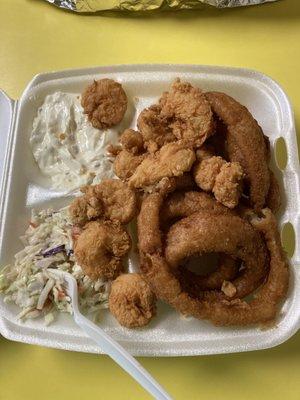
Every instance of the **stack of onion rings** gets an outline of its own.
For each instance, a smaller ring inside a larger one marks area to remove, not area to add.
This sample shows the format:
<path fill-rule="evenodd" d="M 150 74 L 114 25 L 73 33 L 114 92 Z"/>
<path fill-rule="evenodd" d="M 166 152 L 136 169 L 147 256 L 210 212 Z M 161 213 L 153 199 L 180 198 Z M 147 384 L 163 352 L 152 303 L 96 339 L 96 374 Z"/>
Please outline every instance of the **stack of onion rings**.
<path fill-rule="evenodd" d="M 164 197 L 156 192 L 148 196 L 144 199 L 138 219 L 138 231 L 141 262 L 141 269 L 150 283 L 157 297 L 167 302 L 181 313 L 201 319 L 208 319 L 217 325 L 244 325 L 268 322 L 276 317 L 278 305 L 285 295 L 288 287 L 288 267 L 281 247 L 280 238 L 274 216 L 269 209 L 264 209 L 262 217 L 253 216 L 250 224 L 238 215 L 223 214 L 205 208 L 184 218 L 173 226 L 168 233 L 166 247 L 164 248 L 159 216 L 164 204 Z M 209 290 L 198 287 L 199 291 L 196 297 L 194 291 L 190 292 L 184 287 L 176 269 L 178 262 L 184 257 L 195 253 L 204 253 L 212 250 L 230 255 L 245 262 L 246 266 L 242 274 L 232 281 L 236 289 L 236 293 L 233 299 L 229 299 L 219 290 Z M 254 299 L 247 303 L 242 298 L 260 286 L 265 280 Z M 191 241 L 190 237 L 195 233 L 198 239 Z M 267 248 L 271 256 L 268 260 Z M 145 220 L 152 222 L 145 225 Z"/>

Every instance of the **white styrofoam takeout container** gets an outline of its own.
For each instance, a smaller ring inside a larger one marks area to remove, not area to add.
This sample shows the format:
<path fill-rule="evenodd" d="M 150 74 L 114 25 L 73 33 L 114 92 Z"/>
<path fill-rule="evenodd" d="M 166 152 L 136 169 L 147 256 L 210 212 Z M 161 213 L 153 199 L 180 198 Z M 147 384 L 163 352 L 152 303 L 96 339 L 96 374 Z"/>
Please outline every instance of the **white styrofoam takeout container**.
<path fill-rule="evenodd" d="M 138 113 L 145 107 L 155 102 L 163 90 L 167 89 L 171 81 L 178 76 L 206 90 L 224 91 L 248 107 L 258 121 L 269 138 L 273 149 L 278 139 L 283 138 L 286 145 L 288 157 L 286 168 L 281 171 L 277 166 L 272 152 L 272 168 L 280 183 L 283 196 L 282 212 L 279 216 L 279 224 L 281 228 L 288 222 L 292 224 L 297 235 L 300 231 L 299 172 L 299 164 L 293 114 L 289 100 L 280 86 L 267 76 L 252 70 L 209 66 L 171 65 L 127 65 L 64 71 L 37 75 L 28 85 L 20 99 L 16 101 L 11 100 L 1 91 L 0 96 L 0 171 L 3 170 L 0 205 L 0 266 L 12 262 L 14 254 L 23 247 L 18 239 L 27 226 L 31 208 L 40 209 L 67 205 L 71 200 L 69 195 L 65 193 L 49 190 L 50 183 L 42 177 L 40 172 L 32 157 L 29 146 L 29 137 L 34 116 L 46 95 L 59 90 L 81 94 L 82 89 L 94 79 L 109 77 L 121 82 L 131 103 L 130 110 L 123 123 L 134 127 Z M 147 356 L 172 356 L 228 353 L 261 349 L 272 347 L 284 342 L 300 328 L 300 248 L 296 235 L 296 248 L 290 261 L 291 269 L 291 277 L 288 297 L 283 305 L 276 327 L 263 331 L 259 327 L 237 328 L 224 328 L 212 326 L 209 322 L 183 318 L 166 304 L 159 304 L 158 315 L 145 329 L 129 330 L 118 325 L 106 310 L 101 323 L 102 327 L 134 355 Z M 16 306 L 4 304 L 2 295 L 0 297 L 0 332 L 7 338 L 23 342 L 63 349 L 87 352 L 102 352 L 75 326 L 70 315 L 60 315 L 55 323 L 48 327 L 44 326 L 43 320 L 31 320 L 25 323 L 18 321 L 16 317 L 18 310 Z M 135 261 L 131 259 L 131 270 L 138 268 Z"/>

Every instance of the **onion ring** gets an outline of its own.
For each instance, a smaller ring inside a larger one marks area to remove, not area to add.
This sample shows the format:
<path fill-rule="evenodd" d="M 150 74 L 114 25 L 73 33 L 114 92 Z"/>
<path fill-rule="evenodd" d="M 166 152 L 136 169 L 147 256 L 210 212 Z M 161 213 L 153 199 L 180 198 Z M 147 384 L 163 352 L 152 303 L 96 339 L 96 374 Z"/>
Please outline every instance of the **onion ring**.
<path fill-rule="evenodd" d="M 263 212 L 264 218 L 260 219 L 256 218 L 252 219 L 253 226 L 263 233 L 271 257 L 269 274 L 266 282 L 259 291 L 255 298 L 249 304 L 239 299 L 233 301 L 192 298 L 189 293 L 185 292 L 182 288 L 179 281 L 164 257 L 162 247 L 153 247 L 149 253 L 140 240 L 140 245 L 141 269 L 151 285 L 158 298 L 167 302 L 181 313 L 200 319 L 208 319 L 217 325 L 246 325 L 271 321 L 276 317 L 278 306 L 285 295 L 288 287 L 288 267 L 281 247 L 280 238 L 276 225 L 276 221 L 270 210 L 264 208 Z M 148 238 L 148 246 L 152 239 L 152 233 L 160 236 L 159 224 L 152 223 L 152 232 L 148 229 L 149 225 L 141 223 L 146 218 L 150 204 L 152 212 L 149 216 L 158 215 L 163 201 L 163 195 L 151 194 L 144 199 L 138 219 L 138 235 L 140 239 L 146 234 Z"/>
<path fill-rule="evenodd" d="M 203 192 L 190 191 L 186 192 L 179 192 L 177 191 L 168 196 L 168 197 L 163 203 L 160 213 L 160 219 L 162 226 L 167 226 L 172 220 L 189 216 L 194 213 L 201 210 L 209 210 L 215 213 L 235 215 L 235 213 L 219 203 L 211 196 Z M 220 289 L 224 281 L 227 281 L 235 278 L 239 268 L 239 263 L 235 260 L 223 253 L 219 258 L 218 266 L 217 270 L 207 275 L 198 275 L 184 268 L 180 268 L 179 278 L 182 285 L 188 285 L 190 291 L 197 292 L 200 290 L 205 290 Z M 221 260 L 222 256 L 223 263 Z"/>
<path fill-rule="evenodd" d="M 230 210 L 226 207 L 217 202 L 213 197 L 208 194 L 204 192 L 199 192 L 193 191 L 181 192 L 177 191 L 169 195 L 163 203 L 160 213 L 160 219 L 163 225 L 167 224 L 166 223 L 175 219 L 186 217 L 196 212 L 204 209 L 206 210 L 210 210 L 217 213 L 222 213 L 232 215 L 237 215 L 234 211 Z"/>
<path fill-rule="evenodd" d="M 233 216 L 209 212 L 205 210 L 194 214 L 181 220 L 172 226 L 167 235 L 165 254 L 166 259 L 172 268 L 177 268 L 183 259 L 194 254 L 199 254 L 215 252 L 227 254 L 244 262 L 244 268 L 236 279 L 232 282 L 236 289 L 235 297 L 243 298 L 254 291 L 262 282 L 266 274 L 266 261 L 268 258 L 266 250 L 260 234 L 246 221 L 237 216 Z M 220 293 L 214 293 L 213 296 L 220 297 Z"/>
<path fill-rule="evenodd" d="M 178 278 L 182 287 L 187 289 L 194 297 L 198 297 L 200 291 L 210 290 L 221 289 L 224 281 L 230 281 L 236 278 L 237 274 L 239 270 L 239 263 L 235 260 L 225 254 L 219 253 L 218 267 L 215 271 L 205 275 L 198 275 L 194 273 L 183 267 L 178 267 Z"/>

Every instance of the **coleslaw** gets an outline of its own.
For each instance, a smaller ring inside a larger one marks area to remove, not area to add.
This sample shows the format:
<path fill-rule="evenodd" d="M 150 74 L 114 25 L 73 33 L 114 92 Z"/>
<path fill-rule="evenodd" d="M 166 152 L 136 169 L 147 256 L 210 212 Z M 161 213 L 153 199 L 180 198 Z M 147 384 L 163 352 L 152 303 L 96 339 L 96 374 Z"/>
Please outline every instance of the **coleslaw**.
<path fill-rule="evenodd" d="M 44 317 L 46 325 L 50 324 L 55 318 L 57 312 L 63 312 L 72 313 L 70 299 L 66 293 L 62 279 L 50 270 L 54 268 L 69 272 L 74 276 L 78 284 L 79 304 L 84 313 L 91 314 L 97 319 L 101 309 L 108 307 L 108 295 L 111 283 L 100 280 L 94 281 L 84 274 L 80 266 L 76 263 L 73 250 L 72 233 L 73 229 L 68 212 L 68 206 L 57 211 L 49 209 L 38 212 L 32 211 L 29 227 L 21 238 L 24 248 L 15 255 L 15 263 L 4 267 L 0 274 L 0 293 L 4 293 L 4 301 L 14 303 L 22 309 L 17 318 L 23 320 Z"/>

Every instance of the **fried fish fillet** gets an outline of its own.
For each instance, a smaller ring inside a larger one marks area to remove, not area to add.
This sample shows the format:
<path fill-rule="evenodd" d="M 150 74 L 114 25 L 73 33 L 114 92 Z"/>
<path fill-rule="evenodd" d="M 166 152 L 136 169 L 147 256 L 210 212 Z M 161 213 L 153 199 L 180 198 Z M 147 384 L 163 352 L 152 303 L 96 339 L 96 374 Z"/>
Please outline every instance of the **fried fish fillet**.
<path fill-rule="evenodd" d="M 133 188 L 143 188 L 157 183 L 162 179 L 166 177 L 175 177 L 183 175 L 183 173 L 190 170 L 196 158 L 193 150 L 182 141 L 171 143 L 164 145 L 157 153 L 148 155 L 136 169 L 134 173 L 129 180 L 129 186 Z"/>

